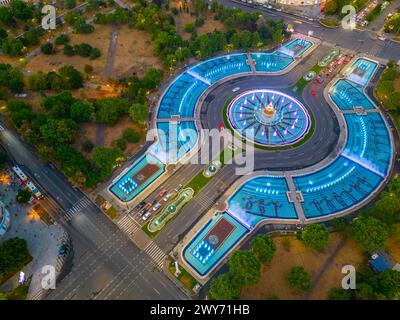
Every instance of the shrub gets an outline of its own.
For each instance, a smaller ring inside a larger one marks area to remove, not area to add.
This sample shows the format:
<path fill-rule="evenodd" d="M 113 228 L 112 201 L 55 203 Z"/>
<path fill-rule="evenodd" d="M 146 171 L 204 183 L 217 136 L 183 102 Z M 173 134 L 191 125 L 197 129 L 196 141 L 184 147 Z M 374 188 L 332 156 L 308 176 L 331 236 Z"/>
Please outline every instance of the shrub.
<path fill-rule="evenodd" d="M 297 266 L 293 267 L 291 271 L 287 274 L 287 279 L 290 287 L 297 289 L 301 291 L 307 291 L 311 286 L 311 275 L 307 272 L 305 271 L 303 267 Z"/>
<path fill-rule="evenodd" d="M 82 146 L 81 144 L 83 150 L 87 152 L 93 151 L 92 150 L 94 147 L 94 145 L 92 141 L 90 140 L 85 140 L 82 144 Z"/>
<path fill-rule="evenodd" d="M 66 34 L 62 34 L 57 37 L 56 36 L 55 43 L 57 45 L 64 45 L 68 43 L 70 39 L 69 38 Z"/>
<path fill-rule="evenodd" d="M 139 142 L 140 138 L 140 135 L 131 128 L 126 128 L 123 132 L 122 138 L 127 141 L 131 143 L 135 143 Z"/>
<path fill-rule="evenodd" d="M 55 52 L 54 49 L 53 44 L 49 42 L 44 43 L 46 44 L 41 45 L 41 47 L 40 48 L 42 53 L 48 55 L 53 54 Z"/>

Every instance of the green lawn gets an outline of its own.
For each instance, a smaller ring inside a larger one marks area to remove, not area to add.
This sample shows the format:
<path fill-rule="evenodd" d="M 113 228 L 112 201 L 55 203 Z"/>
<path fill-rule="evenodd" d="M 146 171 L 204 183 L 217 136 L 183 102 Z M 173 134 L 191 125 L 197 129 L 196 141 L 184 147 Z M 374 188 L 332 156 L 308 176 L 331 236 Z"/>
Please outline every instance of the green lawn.
<path fill-rule="evenodd" d="M 179 276 L 177 277 L 175 277 L 175 266 L 173 261 L 171 261 L 168 268 L 171 274 L 179 281 L 188 289 L 193 292 L 193 288 L 197 283 L 196 279 L 187 271 L 180 265 L 179 264 L 179 269 L 181 272 Z"/>

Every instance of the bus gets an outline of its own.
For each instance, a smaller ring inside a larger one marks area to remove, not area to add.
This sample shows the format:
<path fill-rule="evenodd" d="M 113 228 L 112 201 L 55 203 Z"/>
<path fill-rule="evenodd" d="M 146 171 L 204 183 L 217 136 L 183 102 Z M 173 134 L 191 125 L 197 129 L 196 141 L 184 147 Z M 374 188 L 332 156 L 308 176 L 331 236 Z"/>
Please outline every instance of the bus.
<path fill-rule="evenodd" d="M 29 179 L 28 178 L 25 174 L 21 169 L 19 166 L 13 166 L 12 168 L 13 170 L 21 181 L 22 182 L 24 183 L 25 182 Z"/>
<path fill-rule="evenodd" d="M 29 181 L 25 184 L 27 188 L 27 189 L 32 192 L 33 196 L 37 199 L 42 199 L 43 197 L 42 193 L 41 193 L 35 185 L 30 181 Z"/>

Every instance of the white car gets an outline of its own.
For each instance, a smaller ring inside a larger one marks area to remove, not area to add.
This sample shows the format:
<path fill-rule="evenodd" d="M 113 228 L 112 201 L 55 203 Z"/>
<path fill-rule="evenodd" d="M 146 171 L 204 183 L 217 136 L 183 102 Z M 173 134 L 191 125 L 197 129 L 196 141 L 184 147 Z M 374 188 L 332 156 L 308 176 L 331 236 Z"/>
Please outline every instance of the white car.
<path fill-rule="evenodd" d="M 272 6 L 270 5 L 267 6 L 268 9 L 272 9 Z"/>
<path fill-rule="evenodd" d="M 157 202 L 154 206 L 152 210 L 154 211 L 152 212 L 156 212 L 161 206 L 161 203 Z"/>
<path fill-rule="evenodd" d="M 235 87 L 232 91 L 232 92 L 236 92 L 241 89 L 240 88 L 240 87 Z"/>
<path fill-rule="evenodd" d="M 172 193 L 168 193 L 163 199 L 163 201 L 167 202 L 170 198 L 172 195 Z"/>
<path fill-rule="evenodd" d="M 150 211 L 148 212 L 144 215 L 143 215 L 142 219 L 145 221 L 151 216 L 152 212 Z"/>
<path fill-rule="evenodd" d="M 276 11 L 281 12 L 283 10 L 281 8 L 277 8 Z"/>

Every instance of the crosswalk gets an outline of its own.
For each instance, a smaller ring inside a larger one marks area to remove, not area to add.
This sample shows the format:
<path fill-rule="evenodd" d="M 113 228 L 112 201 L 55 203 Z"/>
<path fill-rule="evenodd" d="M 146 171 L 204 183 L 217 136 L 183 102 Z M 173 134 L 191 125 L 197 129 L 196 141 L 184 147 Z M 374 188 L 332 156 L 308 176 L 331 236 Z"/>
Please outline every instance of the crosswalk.
<path fill-rule="evenodd" d="M 161 269 L 163 268 L 163 266 L 164 262 L 167 257 L 167 256 L 153 241 L 149 243 L 149 244 L 144 250 L 152 259 L 156 265 L 157 266 Z"/>
<path fill-rule="evenodd" d="M 134 233 L 139 229 L 139 225 L 128 215 L 124 215 L 118 220 L 117 224 L 119 228 L 129 236 L 130 236 Z"/>
<path fill-rule="evenodd" d="M 84 197 L 85 198 L 82 198 L 78 201 L 70 208 L 66 211 L 65 215 L 65 219 L 68 221 L 69 221 L 82 210 L 92 204 L 92 203 L 88 198 Z"/>
<path fill-rule="evenodd" d="M 29 300 L 41 300 L 44 295 L 44 290 L 40 290 L 38 291 L 34 294 L 29 297 Z"/>

